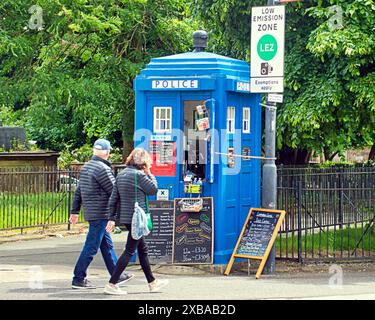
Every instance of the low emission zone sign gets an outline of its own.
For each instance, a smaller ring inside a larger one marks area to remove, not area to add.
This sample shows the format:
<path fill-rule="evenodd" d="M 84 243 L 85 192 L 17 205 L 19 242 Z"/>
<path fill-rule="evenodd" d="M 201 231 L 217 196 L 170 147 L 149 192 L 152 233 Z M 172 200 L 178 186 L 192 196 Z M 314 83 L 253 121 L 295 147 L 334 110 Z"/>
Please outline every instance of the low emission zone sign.
<path fill-rule="evenodd" d="M 281 5 L 279 6 L 264 6 L 252 8 L 251 27 L 251 74 L 250 91 L 254 93 L 283 93 L 284 63 L 284 42 L 285 20 L 285 6 Z"/>

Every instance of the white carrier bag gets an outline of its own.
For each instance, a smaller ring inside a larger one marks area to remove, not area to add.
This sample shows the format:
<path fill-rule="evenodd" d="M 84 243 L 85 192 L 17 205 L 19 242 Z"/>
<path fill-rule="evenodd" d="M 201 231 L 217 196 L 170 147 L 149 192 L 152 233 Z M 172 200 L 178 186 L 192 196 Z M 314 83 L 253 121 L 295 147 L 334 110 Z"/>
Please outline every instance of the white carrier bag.
<path fill-rule="evenodd" d="M 137 186 L 138 188 L 137 179 L 137 172 L 135 175 L 135 189 L 136 201 L 134 207 L 134 213 L 132 219 L 131 231 L 131 235 L 134 240 L 139 240 L 142 236 L 146 236 L 151 232 L 148 228 L 148 220 L 145 211 L 139 206 L 137 196 Z"/>

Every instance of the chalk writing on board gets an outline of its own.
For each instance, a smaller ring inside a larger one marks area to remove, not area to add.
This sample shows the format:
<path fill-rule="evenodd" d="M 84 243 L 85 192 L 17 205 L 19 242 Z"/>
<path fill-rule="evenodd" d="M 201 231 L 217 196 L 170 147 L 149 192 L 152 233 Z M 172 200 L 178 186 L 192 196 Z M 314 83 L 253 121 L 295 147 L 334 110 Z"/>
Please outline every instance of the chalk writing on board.
<path fill-rule="evenodd" d="M 175 199 L 175 215 L 173 253 L 174 251 L 173 262 L 176 263 L 212 263 L 213 259 L 213 215 L 213 202 L 212 198 L 203 198 L 203 204 L 200 212 L 191 212 L 181 211 L 181 207 L 184 199 Z"/>
<path fill-rule="evenodd" d="M 148 256 L 151 263 L 170 263 L 172 259 L 173 231 L 173 223 L 174 201 L 150 201 L 149 205 L 153 224 L 153 228 L 150 234 L 145 238 L 148 246 Z"/>
<path fill-rule="evenodd" d="M 257 260 L 261 260 L 255 277 L 259 279 L 261 275 L 278 232 L 285 217 L 286 213 L 284 210 L 275 210 L 259 208 L 251 208 L 238 239 L 234 250 L 224 273 L 224 275 L 229 275 L 235 260 L 235 258 L 245 258 Z"/>
<path fill-rule="evenodd" d="M 252 256 L 264 256 L 268 245 L 271 239 L 276 225 L 279 219 L 280 214 L 272 214 L 265 212 L 261 212 L 253 211 L 253 212 L 249 220 L 241 240 L 237 249 L 237 254 L 247 255 Z"/>

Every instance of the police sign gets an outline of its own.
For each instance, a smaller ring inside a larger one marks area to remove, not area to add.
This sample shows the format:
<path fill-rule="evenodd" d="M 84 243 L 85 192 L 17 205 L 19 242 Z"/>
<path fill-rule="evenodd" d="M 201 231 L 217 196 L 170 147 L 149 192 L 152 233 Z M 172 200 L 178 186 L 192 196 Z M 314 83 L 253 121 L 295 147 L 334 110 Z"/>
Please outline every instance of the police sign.
<path fill-rule="evenodd" d="M 152 83 L 152 89 L 197 89 L 198 87 L 198 80 L 189 79 L 177 80 L 173 80 L 162 79 L 158 80 L 153 80 Z"/>
<path fill-rule="evenodd" d="M 264 92 L 279 93 L 283 92 L 284 62 L 284 41 L 285 19 L 285 6 L 266 6 L 262 7 L 252 7 L 251 38 L 251 77 L 250 90 L 254 93 L 260 93 Z"/>

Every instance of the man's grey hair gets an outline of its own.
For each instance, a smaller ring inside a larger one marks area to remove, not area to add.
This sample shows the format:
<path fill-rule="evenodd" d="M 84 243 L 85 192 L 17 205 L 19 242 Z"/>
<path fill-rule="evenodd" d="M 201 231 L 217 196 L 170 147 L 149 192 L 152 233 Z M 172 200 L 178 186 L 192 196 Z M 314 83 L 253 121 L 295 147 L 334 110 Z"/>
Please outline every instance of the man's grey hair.
<path fill-rule="evenodd" d="M 105 156 L 111 152 L 108 150 L 99 150 L 95 148 L 93 148 L 93 154 L 97 156 Z"/>

